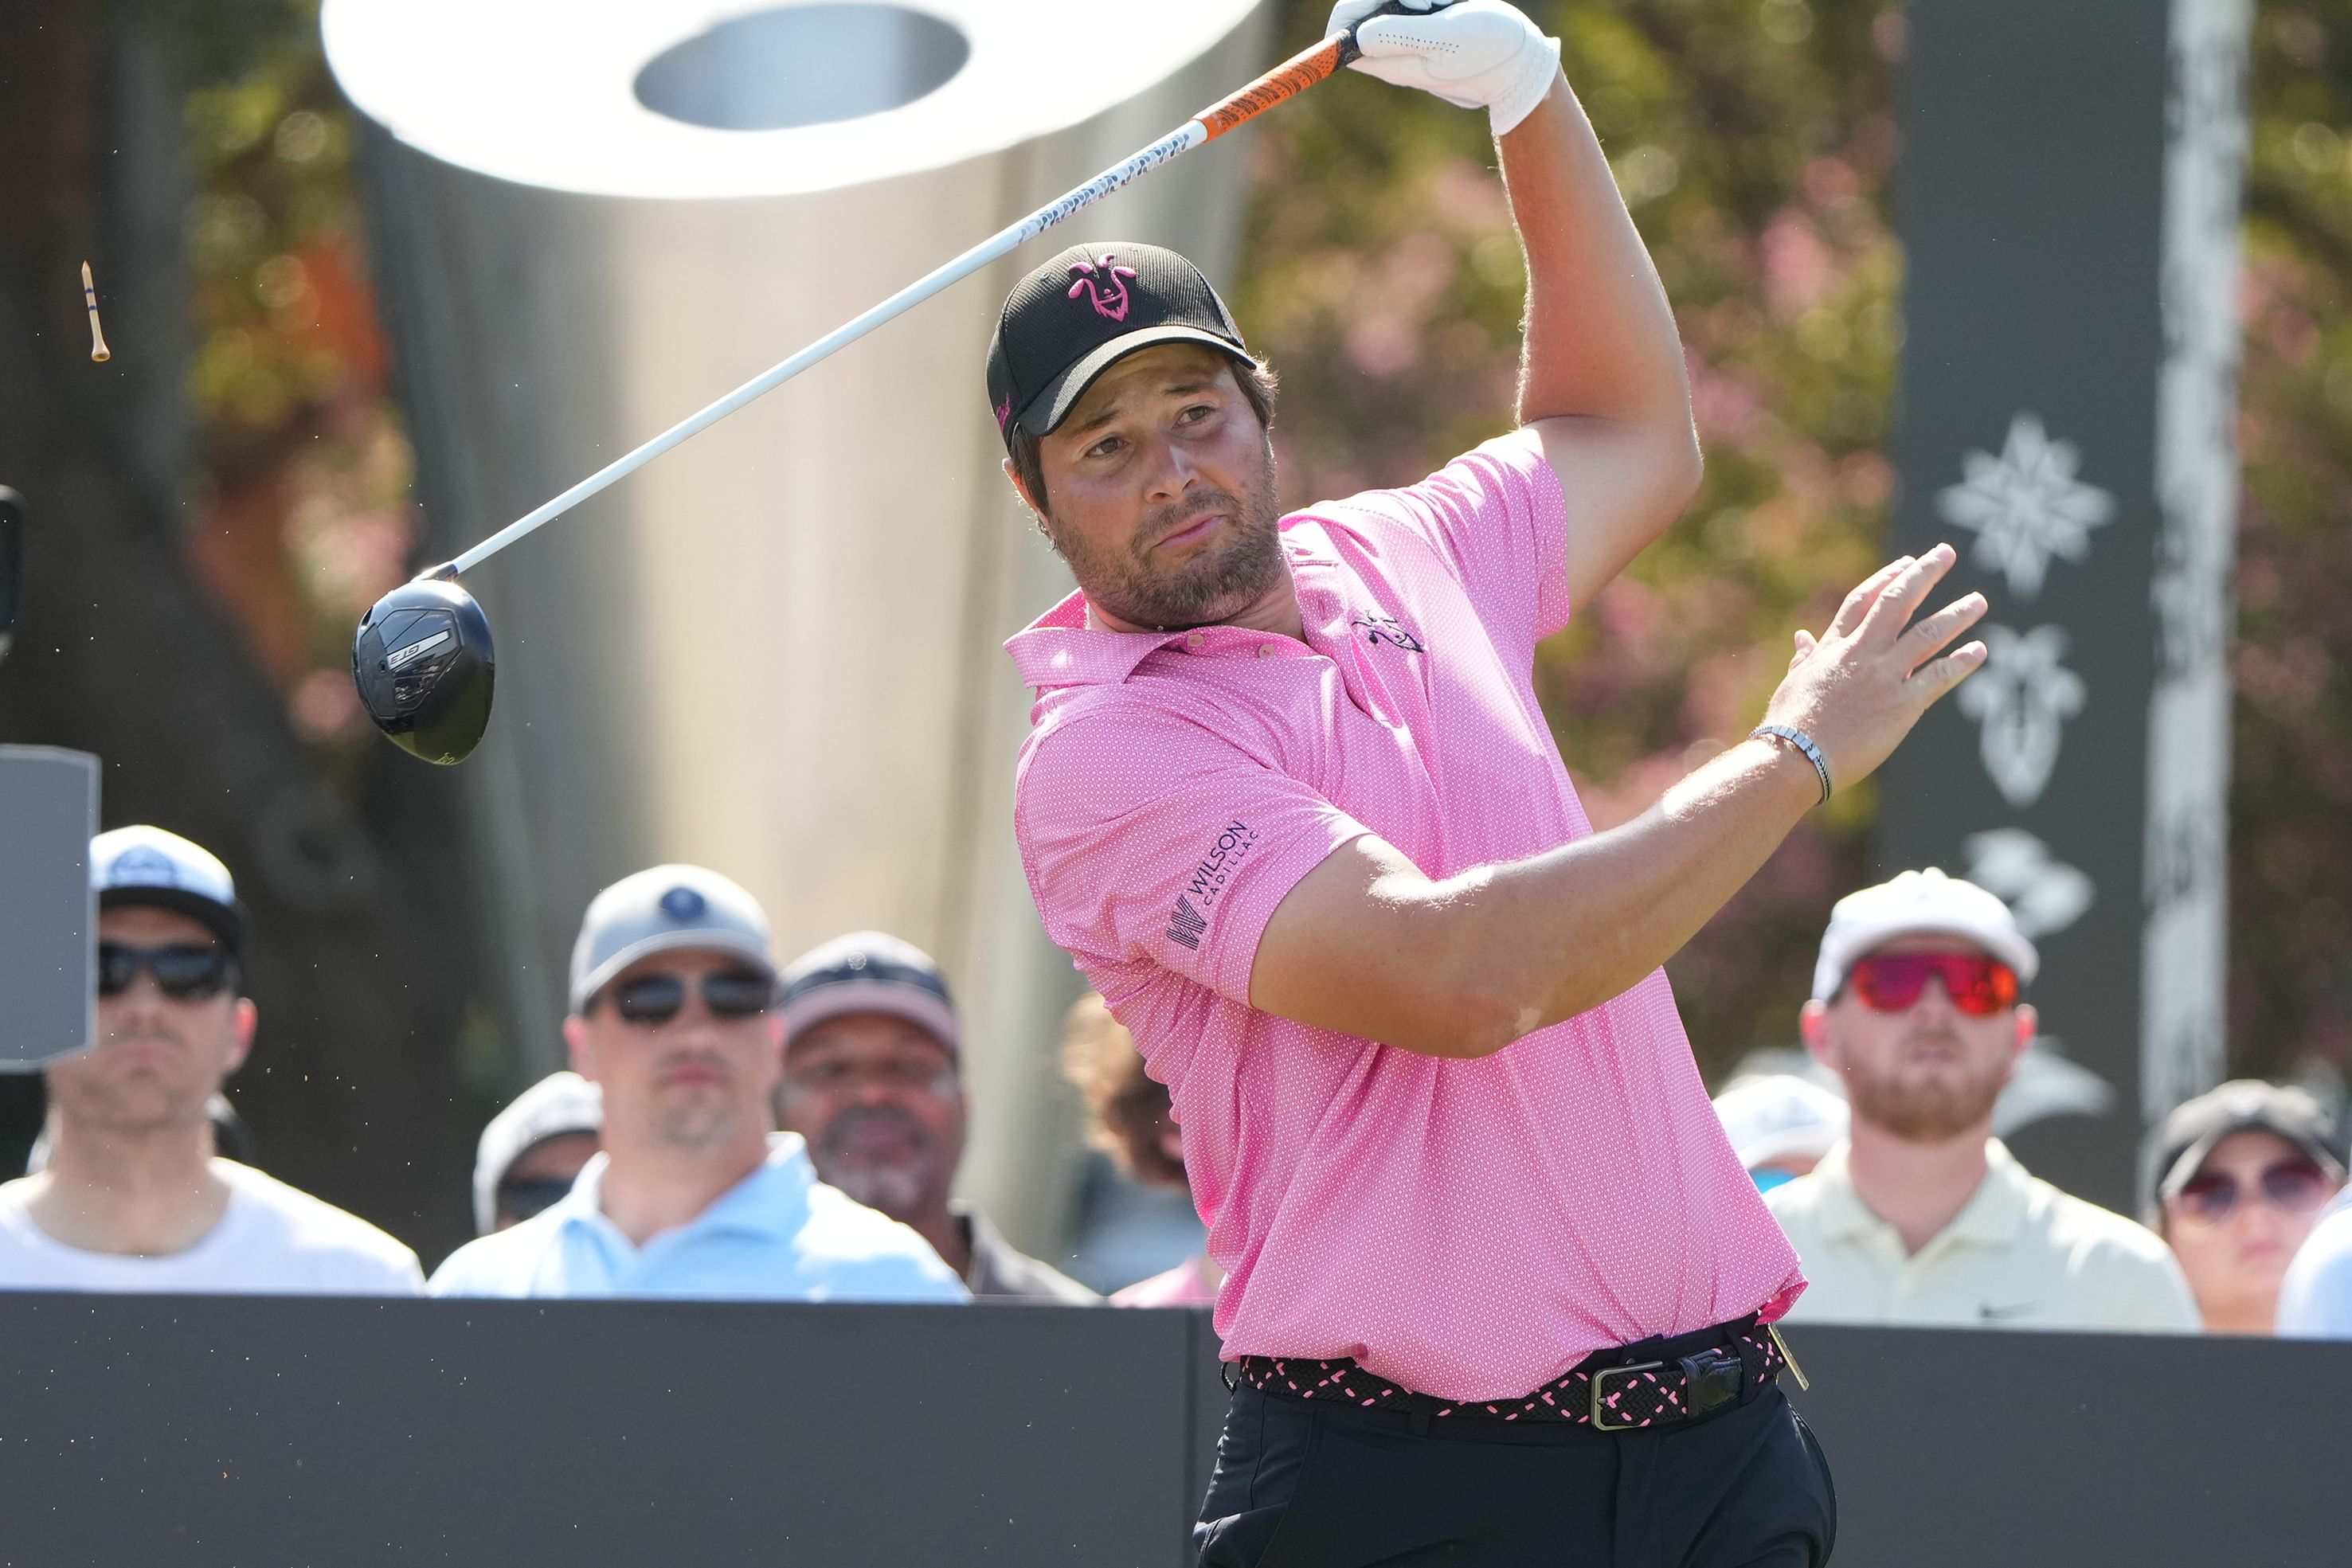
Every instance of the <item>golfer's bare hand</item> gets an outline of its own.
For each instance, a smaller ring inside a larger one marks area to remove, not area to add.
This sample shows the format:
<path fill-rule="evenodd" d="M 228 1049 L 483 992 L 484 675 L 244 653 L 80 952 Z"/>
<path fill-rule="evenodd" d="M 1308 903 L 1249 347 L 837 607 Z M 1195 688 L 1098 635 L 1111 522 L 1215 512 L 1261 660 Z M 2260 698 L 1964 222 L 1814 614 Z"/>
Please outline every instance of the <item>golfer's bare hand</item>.
<path fill-rule="evenodd" d="M 1982 594 L 1972 592 L 1913 622 L 1913 619 L 1955 561 L 1951 547 L 1940 544 L 1923 557 L 1900 559 L 1884 567 L 1849 594 L 1830 627 L 1818 638 L 1801 629 L 1789 672 L 1768 706 L 1766 723 L 1790 725 L 1810 735 L 1825 754 L 1835 786 L 1844 788 L 1874 772 L 1929 706 L 1984 663 L 1988 649 L 1975 641 L 1946 653 L 1953 640 L 1980 619 L 1988 608 Z"/>

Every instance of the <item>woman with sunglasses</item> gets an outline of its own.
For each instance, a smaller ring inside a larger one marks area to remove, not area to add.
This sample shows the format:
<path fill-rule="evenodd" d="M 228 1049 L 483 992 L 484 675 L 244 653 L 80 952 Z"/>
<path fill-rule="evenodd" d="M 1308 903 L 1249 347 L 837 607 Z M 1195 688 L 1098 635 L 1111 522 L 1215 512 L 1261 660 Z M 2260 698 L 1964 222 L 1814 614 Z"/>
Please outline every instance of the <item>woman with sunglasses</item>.
<path fill-rule="evenodd" d="M 2335 1131 L 2324 1108 L 2304 1090 L 2237 1080 L 2177 1106 L 2150 1139 L 2150 1224 L 2169 1242 L 2194 1291 L 2209 1331 L 2268 1335 L 2275 1329 L 2282 1285 L 2290 1262 L 2312 1233 L 2329 1200 L 2344 1186 L 2345 1168 L 2335 1148 Z"/>

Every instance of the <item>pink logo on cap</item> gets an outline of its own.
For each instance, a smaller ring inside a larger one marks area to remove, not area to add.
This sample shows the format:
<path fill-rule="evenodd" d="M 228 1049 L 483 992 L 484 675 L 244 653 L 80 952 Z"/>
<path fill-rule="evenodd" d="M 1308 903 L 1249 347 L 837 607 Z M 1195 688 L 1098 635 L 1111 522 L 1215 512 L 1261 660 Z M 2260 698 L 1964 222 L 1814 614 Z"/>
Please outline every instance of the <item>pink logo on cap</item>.
<path fill-rule="evenodd" d="M 1012 410 L 1010 394 L 993 409 L 995 418 L 1002 432 L 1009 420 Z"/>
<path fill-rule="evenodd" d="M 1138 277 L 1136 270 L 1126 266 L 1114 266 L 1115 253 L 1106 252 L 1101 259 L 1101 272 L 1094 262 L 1083 260 L 1071 265 L 1068 270 L 1076 277 L 1066 292 L 1073 299 L 1084 295 L 1098 315 L 1117 322 L 1124 319 L 1129 308 L 1130 296 L 1125 280 Z"/>

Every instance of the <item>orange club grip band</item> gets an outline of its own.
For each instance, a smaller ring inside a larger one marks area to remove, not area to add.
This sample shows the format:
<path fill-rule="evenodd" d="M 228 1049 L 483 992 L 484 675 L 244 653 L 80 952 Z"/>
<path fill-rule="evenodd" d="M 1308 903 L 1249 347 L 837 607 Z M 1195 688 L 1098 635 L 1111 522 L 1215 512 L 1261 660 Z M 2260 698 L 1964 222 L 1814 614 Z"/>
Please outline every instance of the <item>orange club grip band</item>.
<path fill-rule="evenodd" d="M 1206 140 L 1212 140 L 1332 76 L 1353 57 L 1351 37 L 1342 35 L 1314 45 L 1234 93 L 1193 117 L 1206 128 Z"/>

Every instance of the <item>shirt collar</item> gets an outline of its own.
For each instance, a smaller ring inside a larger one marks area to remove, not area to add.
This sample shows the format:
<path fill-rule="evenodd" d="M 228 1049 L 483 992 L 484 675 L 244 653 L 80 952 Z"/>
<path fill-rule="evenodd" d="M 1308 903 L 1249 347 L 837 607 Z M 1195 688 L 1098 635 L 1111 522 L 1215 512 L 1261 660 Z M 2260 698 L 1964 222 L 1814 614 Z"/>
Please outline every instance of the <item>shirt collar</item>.
<path fill-rule="evenodd" d="M 1076 591 L 1005 643 L 1024 684 L 1039 690 L 1058 687 L 1121 684 L 1150 653 L 1185 639 L 1187 632 L 1123 632 L 1087 626 L 1084 593 Z"/>
<path fill-rule="evenodd" d="M 2002 1245 L 2013 1240 L 2028 1203 L 2028 1175 L 1998 1138 L 1987 1138 L 1987 1174 L 1962 1209 L 1935 1239 Z M 1817 1220 L 1829 1237 L 1856 1239 L 1894 1228 L 1863 1202 L 1851 1178 L 1849 1142 L 1841 1141 L 1822 1158 L 1812 1174 L 1822 1184 Z"/>
<path fill-rule="evenodd" d="M 805 1214 L 807 1191 L 815 1180 L 802 1135 L 792 1133 L 770 1134 L 768 1154 L 761 1165 L 720 1195 L 694 1219 L 665 1235 L 686 1229 L 718 1230 L 789 1239 L 800 1230 Z M 600 1150 L 583 1168 L 572 1189 L 551 1210 L 562 1227 L 612 1228 L 601 1207 L 601 1183 L 610 1163 L 608 1153 Z"/>

